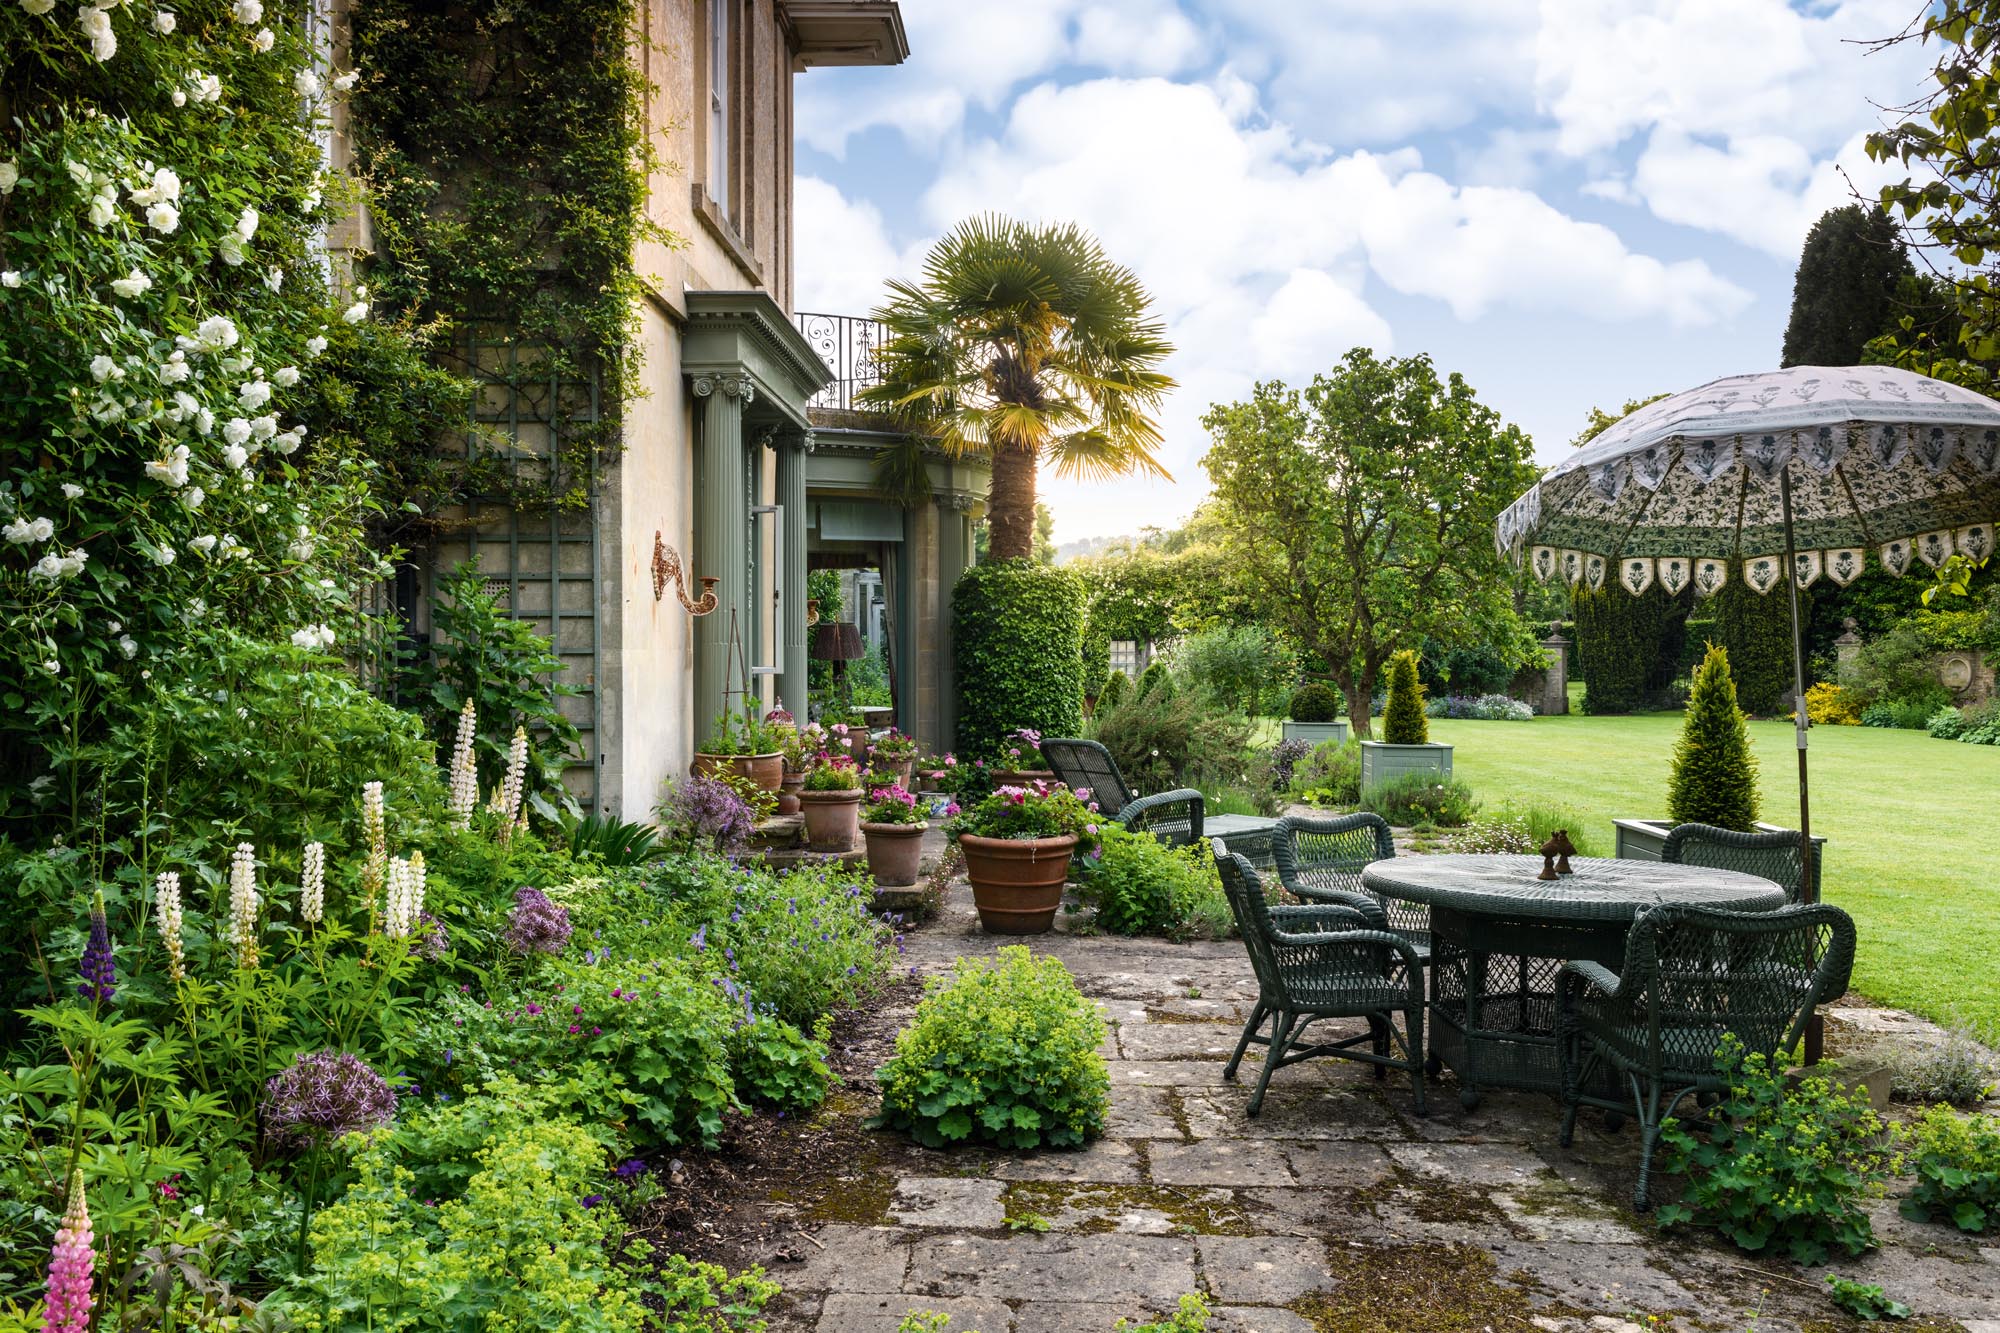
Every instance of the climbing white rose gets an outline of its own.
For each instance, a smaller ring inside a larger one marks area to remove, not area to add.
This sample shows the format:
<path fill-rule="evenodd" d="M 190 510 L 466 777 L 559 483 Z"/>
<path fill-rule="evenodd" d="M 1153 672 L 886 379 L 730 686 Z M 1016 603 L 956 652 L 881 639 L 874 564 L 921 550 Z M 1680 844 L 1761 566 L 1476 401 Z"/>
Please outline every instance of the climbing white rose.
<path fill-rule="evenodd" d="M 168 385 L 184 382 L 193 374 L 193 367 L 185 361 L 185 352 L 175 350 L 161 366 L 158 373 L 162 383 Z M 191 399 L 182 405 L 183 411 L 191 414 L 196 408 Z M 177 394 L 177 399 L 186 397 L 186 394 Z"/>
<path fill-rule="evenodd" d="M 278 387 L 287 388 L 294 386 L 300 380 L 300 372 L 296 367 L 288 365 L 277 369 L 272 374 L 271 379 Z"/>
<path fill-rule="evenodd" d="M 155 31 L 162 35 L 169 35 L 174 31 L 177 23 L 177 16 L 173 11 L 162 10 L 155 13 L 152 21 L 152 25 Z"/>
<path fill-rule="evenodd" d="M 262 0 L 234 0 L 231 11 L 231 16 L 237 22 L 246 26 L 260 22 L 263 16 L 263 7 Z"/>
<path fill-rule="evenodd" d="M 259 441 L 266 441 L 272 439 L 277 433 L 277 419 L 275 414 L 266 414 L 254 418 L 251 423 L 254 438 Z"/>
<path fill-rule="evenodd" d="M 9 289 L 18 289 L 22 284 L 22 276 L 18 270 L 0 271 L 0 286 Z"/>
<path fill-rule="evenodd" d="M 0 194 L 8 194 L 14 190 L 19 180 L 19 169 L 17 164 L 12 160 L 0 162 Z"/>
<path fill-rule="evenodd" d="M 91 225 L 100 229 L 108 225 L 116 215 L 116 197 L 101 193 L 92 197 L 88 209 L 88 219 Z"/>
<path fill-rule="evenodd" d="M 294 89 L 300 96 L 310 98 L 318 95 L 321 91 L 321 83 L 317 74 L 312 69 L 302 69 L 295 74 L 293 81 Z"/>
<path fill-rule="evenodd" d="M 219 76 L 195 71 L 189 78 L 195 100 L 199 102 L 219 102 L 222 95 L 222 85 Z"/>
<path fill-rule="evenodd" d="M 345 93 L 352 89 L 358 77 L 357 73 L 351 71 L 336 77 L 332 82 L 332 87 L 336 92 Z"/>
<path fill-rule="evenodd" d="M 177 229 L 180 215 L 177 208 L 170 202 L 162 201 L 148 208 L 146 212 L 147 224 L 163 234 L 170 234 Z"/>
<path fill-rule="evenodd" d="M 248 381 L 238 387 L 238 401 L 244 409 L 254 410 L 262 407 L 270 400 L 273 390 L 269 382 L 262 380 Z"/>
<path fill-rule="evenodd" d="M 223 437 L 228 445 L 235 447 L 245 444 L 250 438 L 252 431 L 251 423 L 243 417 L 234 417 L 225 422 L 222 429 Z"/>
<path fill-rule="evenodd" d="M 273 265 L 266 270 L 263 281 L 265 286 L 274 293 L 280 292 L 285 276 L 284 269 L 280 266 Z"/>
<path fill-rule="evenodd" d="M 54 8 L 54 0 L 21 0 L 21 6 L 26 13 L 32 16 L 39 16 L 48 14 Z"/>
<path fill-rule="evenodd" d="M 61 489 L 67 499 L 74 501 L 82 497 L 84 489 L 80 484 L 66 482 L 61 484 Z"/>
<path fill-rule="evenodd" d="M 245 242 L 251 241 L 257 231 L 261 216 L 254 207 L 246 206 L 240 214 L 233 229 L 238 237 Z"/>
<path fill-rule="evenodd" d="M 199 510 L 206 497 L 205 491 L 198 485 L 183 492 L 179 500 L 185 509 L 191 511 Z"/>
<path fill-rule="evenodd" d="M 272 49 L 275 41 L 275 36 L 270 28 L 262 28 L 251 38 L 251 46 L 257 53 L 267 53 Z"/>
<path fill-rule="evenodd" d="M 219 238 L 217 246 L 219 255 L 224 262 L 231 267 L 240 266 L 244 261 L 243 242 L 236 233 L 225 233 Z"/>
<path fill-rule="evenodd" d="M 199 345 L 208 351 L 221 350 L 236 345 L 240 336 L 235 324 L 226 317 L 218 315 L 203 320 L 197 327 L 195 336 Z"/>
<path fill-rule="evenodd" d="M 177 446 L 162 459 L 148 462 L 144 465 L 146 476 L 177 489 L 187 482 L 190 456 L 190 448 L 184 444 Z"/>
<path fill-rule="evenodd" d="M 324 336 L 316 335 L 307 341 L 306 347 L 309 354 L 315 357 L 323 353 L 328 345 L 328 341 Z M 8 285 L 19 285 L 17 283 Z"/>
<path fill-rule="evenodd" d="M 156 564 L 163 567 L 172 565 L 177 557 L 173 546 L 161 544 L 152 548 L 150 553 L 151 557 Z"/>
<path fill-rule="evenodd" d="M 122 378 L 124 372 L 109 355 L 100 354 L 92 358 L 88 368 L 94 380 L 101 384 L 114 377 Z"/>
<path fill-rule="evenodd" d="M 152 280 L 135 266 L 124 279 L 113 280 L 109 285 L 116 294 L 125 299 L 134 299 L 151 288 Z"/>
<path fill-rule="evenodd" d="M 351 324 L 357 324 L 363 321 L 368 317 L 370 310 L 369 302 L 363 300 L 358 300 L 345 309 L 342 316 L 344 322 Z"/>
<path fill-rule="evenodd" d="M 194 538 L 189 542 L 190 546 L 196 549 L 205 556 L 212 551 L 218 540 L 214 535 L 205 534 Z"/>
<path fill-rule="evenodd" d="M 85 36 L 91 40 L 94 58 L 101 63 L 108 61 L 118 50 L 117 40 L 108 12 L 93 5 L 83 5 L 78 8 L 78 23 Z"/>
<path fill-rule="evenodd" d="M 249 458 L 248 452 L 238 444 L 230 444 L 225 448 L 223 456 L 226 466 L 233 470 L 241 470 L 247 465 Z"/>

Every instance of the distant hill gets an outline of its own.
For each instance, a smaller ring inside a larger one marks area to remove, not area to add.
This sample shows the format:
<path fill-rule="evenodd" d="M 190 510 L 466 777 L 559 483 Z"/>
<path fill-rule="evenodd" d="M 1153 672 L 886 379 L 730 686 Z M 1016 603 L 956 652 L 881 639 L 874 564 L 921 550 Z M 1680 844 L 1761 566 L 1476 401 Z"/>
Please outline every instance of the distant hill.
<path fill-rule="evenodd" d="M 1060 566 L 1078 558 L 1096 555 L 1114 546 L 1135 543 L 1139 538 L 1126 535 L 1077 539 L 1059 544 L 1056 549 L 1055 563 Z"/>

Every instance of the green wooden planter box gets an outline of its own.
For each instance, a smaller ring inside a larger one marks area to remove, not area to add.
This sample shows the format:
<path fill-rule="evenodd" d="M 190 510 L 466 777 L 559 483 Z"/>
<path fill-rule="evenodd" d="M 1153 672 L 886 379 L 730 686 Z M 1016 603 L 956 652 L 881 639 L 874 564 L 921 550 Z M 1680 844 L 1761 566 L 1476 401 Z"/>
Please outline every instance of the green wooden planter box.
<path fill-rule="evenodd" d="M 1329 741 L 1344 743 L 1349 737 L 1349 724 L 1345 719 L 1326 722 L 1300 722 L 1287 719 L 1282 722 L 1282 741 L 1303 741 L 1316 745 Z"/>
<path fill-rule="evenodd" d="M 1615 854 L 1617 858 L 1651 861 L 1661 861 L 1666 837 L 1674 826 L 1673 821 L 1622 818 L 1614 820 L 1615 834 Z M 1827 840 L 1823 835 L 1813 835 L 1815 883 L 1823 882 L 1824 850 Z M 1756 826 L 1758 833 L 1784 832 L 1796 835 L 1796 831 L 1760 821 Z"/>
<path fill-rule="evenodd" d="M 1361 746 L 1361 789 L 1365 794 L 1382 784 L 1413 773 L 1429 775 L 1442 781 L 1452 776 L 1452 746 L 1444 743 L 1398 744 L 1363 739 Z"/>

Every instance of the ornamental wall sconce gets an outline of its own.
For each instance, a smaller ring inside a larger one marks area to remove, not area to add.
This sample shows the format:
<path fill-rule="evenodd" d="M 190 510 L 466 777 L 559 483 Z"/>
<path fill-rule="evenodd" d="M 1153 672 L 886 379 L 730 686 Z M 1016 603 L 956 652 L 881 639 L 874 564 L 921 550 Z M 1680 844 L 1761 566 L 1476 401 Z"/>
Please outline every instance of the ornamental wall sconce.
<path fill-rule="evenodd" d="M 806 623 L 808 627 L 816 626 L 820 620 L 820 612 L 819 597 L 807 598 L 806 606 L 807 610 Z"/>
<path fill-rule="evenodd" d="M 718 599 L 715 589 L 720 579 L 712 576 L 701 576 L 702 593 L 698 599 L 690 599 L 686 590 L 680 558 L 674 548 L 665 543 L 660 532 L 656 530 L 651 566 L 656 601 L 662 600 L 669 581 L 673 584 L 679 601 L 692 617 L 706 616 L 717 609 Z"/>

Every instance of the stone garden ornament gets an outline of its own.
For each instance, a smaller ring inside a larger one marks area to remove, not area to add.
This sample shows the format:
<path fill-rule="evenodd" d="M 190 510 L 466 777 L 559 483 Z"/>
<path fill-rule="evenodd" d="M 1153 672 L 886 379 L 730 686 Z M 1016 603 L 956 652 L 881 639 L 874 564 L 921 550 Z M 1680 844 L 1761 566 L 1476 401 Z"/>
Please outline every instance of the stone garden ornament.
<path fill-rule="evenodd" d="M 1549 470 L 1496 520 L 1496 542 L 1502 553 L 1575 584 L 1602 589 L 1610 581 L 1639 596 L 1658 581 L 1670 594 L 1691 583 L 1699 596 L 1710 596 L 1735 576 L 1760 595 L 1786 584 L 1791 603 L 1796 695 L 1805 693 L 1797 591 L 1823 579 L 1844 587 L 1862 574 L 1869 554 L 1890 574 L 1933 572 L 1955 553 L 1980 561 L 1992 553 L 2000 510 L 2000 403 L 1965 389 L 1894 367 L 1801 367 L 1723 378 L 1635 410 Z M 1796 710 L 1805 883 L 1812 884 L 1805 710 Z"/>

